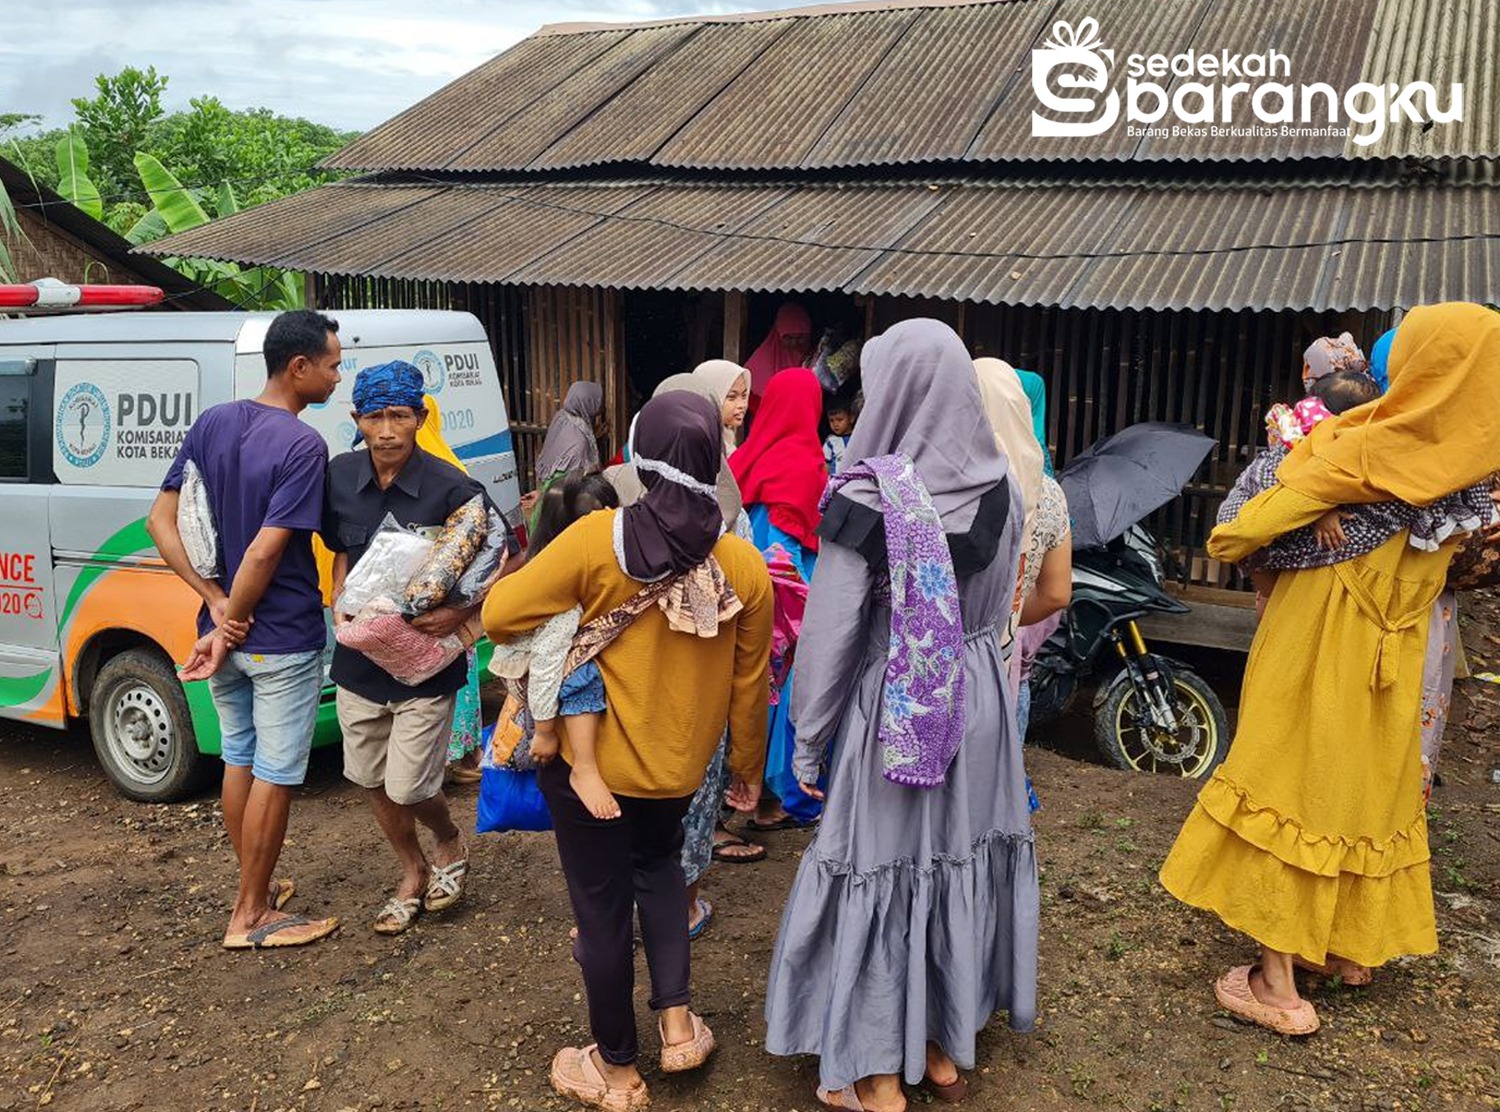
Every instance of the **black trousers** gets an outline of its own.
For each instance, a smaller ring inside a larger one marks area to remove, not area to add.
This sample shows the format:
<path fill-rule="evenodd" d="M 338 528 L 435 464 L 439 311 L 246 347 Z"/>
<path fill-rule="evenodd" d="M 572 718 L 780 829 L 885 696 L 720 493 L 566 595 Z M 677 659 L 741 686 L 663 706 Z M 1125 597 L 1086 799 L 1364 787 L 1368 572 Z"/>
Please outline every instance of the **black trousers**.
<path fill-rule="evenodd" d="M 638 1045 L 634 1011 L 633 913 L 637 911 L 652 985 L 651 1010 L 658 1011 L 690 1002 L 690 945 L 687 935 L 688 909 L 681 854 L 684 837 L 682 821 L 693 798 L 659 799 L 617 797 L 623 815 L 610 821 L 594 818 L 569 785 L 570 767 L 559 758 L 540 769 L 538 782 L 551 812 L 559 855 L 579 933 L 574 951 L 583 973 L 592 1033 L 602 1059 L 613 1065 L 629 1065 L 637 1059 Z"/>

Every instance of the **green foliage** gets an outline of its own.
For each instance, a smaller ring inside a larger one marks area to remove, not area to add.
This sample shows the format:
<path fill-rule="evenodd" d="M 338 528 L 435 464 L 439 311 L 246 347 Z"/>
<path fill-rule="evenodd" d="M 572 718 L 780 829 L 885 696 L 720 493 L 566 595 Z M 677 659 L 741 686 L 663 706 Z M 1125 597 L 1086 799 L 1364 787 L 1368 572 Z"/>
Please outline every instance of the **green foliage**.
<path fill-rule="evenodd" d="M 27 167 L 39 183 L 57 190 L 62 182 L 55 158 L 56 147 L 72 128 L 81 133 L 92 160 L 87 174 L 102 196 L 105 222 L 118 231 L 132 229 L 152 203 L 135 167 L 136 154 L 146 153 L 168 168 L 182 185 L 200 195 L 213 195 L 225 182 L 232 185 L 239 207 L 249 207 L 308 189 L 339 176 L 314 170 L 315 165 L 356 136 L 303 119 L 280 116 L 264 108 L 232 111 L 211 95 L 192 99 L 189 110 L 166 114 L 161 103 L 169 79 L 150 68 L 143 71 L 129 66 L 116 75 L 96 77 L 96 96 L 74 99 L 75 119 L 69 127 L 28 135 L 6 139 L 5 156 Z M 19 117 L 15 126 L 36 121 L 34 117 Z M 0 113 L 0 135 L 10 118 Z"/>
<path fill-rule="evenodd" d="M 12 202 L 4 185 L 0 182 L 0 283 L 15 283 L 18 279 L 10 246 L 21 239 L 22 235 Z"/>
<path fill-rule="evenodd" d="M 31 126 L 40 123 L 44 117 L 36 114 L 7 112 L 0 112 L 0 135 L 18 128 Z"/>
<path fill-rule="evenodd" d="M 83 136 L 77 129 L 71 129 L 57 142 L 56 159 L 59 175 L 58 193 L 65 199 L 97 220 L 103 220 L 103 204 L 99 190 L 89 176 L 89 152 Z"/>
<path fill-rule="evenodd" d="M 97 92 L 93 98 L 72 99 L 78 129 L 97 163 L 96 178 L 104 193 L 113 200 L 143 201 L 132 168 L 135 152 L 149 146 L 152 128 L 164 115 L 161 99 L 169 81 L 150 67 L 144 72 L 134 67 L 127 67 L 114 76 L 98 75 L 95 80 Z"/>
<path fill-rule="evenodd" d="M 303 119 L 280 116 L 267 109 L 231 110 L 211 95 L 192 99 L 189 110 L 167 114 L 162 103 L 169 79 L 152 68 L 127 67 L 114 75 L 98 75 L 93 96 L 73 99 L 75 119 L 68 127 L 6 139 L 4 155 L 31 175 L 133 243 L 142 244 L 323 183 L 338 176 L 317 171 L 314 166 L 356 136 Z M 300 274 L 205 260 L 167 259 L 169 265 L 245 308 L 282 309 L 300 307 L 305 297 Z M 4 237 L 19 234 L 9 201 L 0 190 L 0 281 L 12 270 Z M 0 134 L 40 122 L 38 116 L 0 112 Z"/>
<path fill-rule="evenodd" d="M 192 193 L 184 188 L 175 176 L 164 168 L 159 160 L 147 153 L 141 152 L 134 156 L 134 165 L 154 209 L 160 216 L 168 232 L 175 233 L 185 231 L 209 222 L 209 218 Z"/>

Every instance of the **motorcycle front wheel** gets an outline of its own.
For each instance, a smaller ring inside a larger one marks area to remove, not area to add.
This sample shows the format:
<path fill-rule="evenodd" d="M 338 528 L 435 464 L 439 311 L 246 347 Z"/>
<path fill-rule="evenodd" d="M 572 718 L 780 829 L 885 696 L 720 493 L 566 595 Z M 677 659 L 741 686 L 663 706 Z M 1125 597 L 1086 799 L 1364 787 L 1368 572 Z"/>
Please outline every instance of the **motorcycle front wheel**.
<path fill-rule="evenodd" d="M 1155 724 L 1125 672 L 1117 675 L 1098 707 L 1095 716 L 1095 741 L 1101 753 L 1115 766 L 1124 770 L 1170 775 L 1193 779 L 1205 779 L 1227 756 L 1230 740 L 1227 716 L 1221 702 L 1208 683 L 1189 669 L 1177 668 L 1172 675 L 1178 729 L 1170 732 Z"/>

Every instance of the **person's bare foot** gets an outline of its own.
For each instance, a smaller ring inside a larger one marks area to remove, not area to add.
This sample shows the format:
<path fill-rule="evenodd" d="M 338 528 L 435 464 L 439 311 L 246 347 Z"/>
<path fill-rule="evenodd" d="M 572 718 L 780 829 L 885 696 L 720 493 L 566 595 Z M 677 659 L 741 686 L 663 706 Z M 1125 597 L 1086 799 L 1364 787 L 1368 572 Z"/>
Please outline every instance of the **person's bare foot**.
<path fill-rule="evenodd" d="M 1294 982 L 1290 993 L 1274 991 L 1266 980 L 1263 970 L 1255 967 L 1251 972 L 1249 981 L 1251 992 L 1258 1002 L 1263 1004 L 1289 1011 L 1297 1009 L 1302 1003 L 1301 997 L 1296 993 Z"/>
<path fill-rule="evenodd" d="M 270 948 L 301 946 L 325 938 L 338 928 L 337 918 L 314 919 L 277 912 L 267 908 L 265 913 L 253 919 L 232 920 L 223 937 L 222 944 L 225 949 L 248 949 L 258 945 Z"/>
<path fill-rule="evenodd" d="M 960 1078 L 960 1072 L 954 1061 L 933 1042 L 929 1041 L 926 1048 L 926 1077 L 935 1085 L 946 1088 L 956 1084 Z"/>
<path fill-rule="evenodd" d="M 593 1062 L 610 1087 L 630 1090 L 644 1086 L 644 1081 L 635 1065 L 617 1066 L 604 1061 L 596 1048 L 590 1052 Z"/>
<path fill-rule="evenodd" d="M 872 1077 L 859 1080 L 855 1085 L 855 1094 L 861 1106 L 869 1112 L 906 1112 L 907 1102 L 901 1087 L 899 1077 L 895 1075 L 877 1075 Z"/>
<path fill-rule="evenodd" d="M 571 770 L 569 780 L 573 791 L 594 817 L 603 820 L 620 818 L 621 810 L 618 802 L 603 781 L 595 767 L 575 765 Z"/>

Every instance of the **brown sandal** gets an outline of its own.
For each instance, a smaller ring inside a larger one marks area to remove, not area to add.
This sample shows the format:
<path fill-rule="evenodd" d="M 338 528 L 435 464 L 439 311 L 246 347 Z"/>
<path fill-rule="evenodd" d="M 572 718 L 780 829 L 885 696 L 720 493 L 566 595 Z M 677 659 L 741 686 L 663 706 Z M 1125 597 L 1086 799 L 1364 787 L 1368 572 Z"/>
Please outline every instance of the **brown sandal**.
<path fill-rule="evenodd" d="M 923 1080 L 926 1087 L 942 1102 L 956 1104 L 964 1100 L 968 1092 L 968 1081 L 960 1071 L 955 1081 L 949 1084 L 940 1084 L 933 1079 L 930 1074 L 924 1076 Z"/>
<path fill-rule="evenodd" d="M 689 1012 L 693 1033 L 692 1040 L 675 1044 L 667 1044 L 660 1019 L 657 1026 L 662 1039 L 660 1067 L 663 1073 L 685 1072 L 699 1068 L 705 1063 L 715 1047 L 714 1034 L 697 1014 Z"/>
<path fill-rule="evenodd" d="M 1313 1034 L 1319 1029 L 1320 1021 L 1311 1003 L 1303 999 L 1295 1009 L 1289 1010 L 1263 1003 L 1255 997 L 1250 986 L 1250 976 L 1259 966 L 1244 965 L 1233 968 L 1219 978 L 1214 987 L 1215 995 L 1220 1005 L 1233 1015 L 1277 1033 L 1290 1036 L 1304 1036 Z"/>
<path fill-rule="evenodd" d="M 1362 987 L 1370 985 L 1373 979 L 1373 970 L 1350 960 L 1329 955 L 1325 963 L 1317 964 L 1294 955 L 1293 962 L 1296 967 L 1331 980 L 1336 978 L 1346 987 Z"/>
<path fill-rule="evenodd" d="M 575 1100 L 587 1106 L 602 1109 L 606 1112 L 638 1112 L 650 1106 L 649 1092 L 644 1084 L 626 1089 L 611 1087 L 592 1059 L 597 1043 L 581 1048 L 565 1047 L 554 1056 L 550 1077 L 552 1087 L 558 1095 Z"/>

